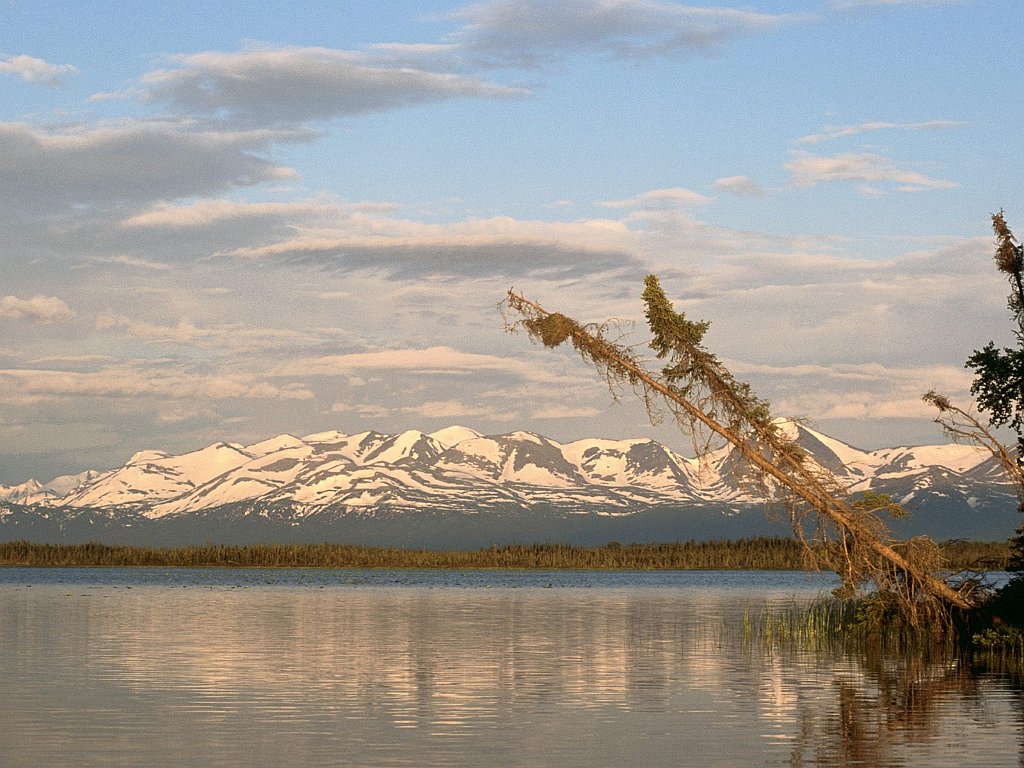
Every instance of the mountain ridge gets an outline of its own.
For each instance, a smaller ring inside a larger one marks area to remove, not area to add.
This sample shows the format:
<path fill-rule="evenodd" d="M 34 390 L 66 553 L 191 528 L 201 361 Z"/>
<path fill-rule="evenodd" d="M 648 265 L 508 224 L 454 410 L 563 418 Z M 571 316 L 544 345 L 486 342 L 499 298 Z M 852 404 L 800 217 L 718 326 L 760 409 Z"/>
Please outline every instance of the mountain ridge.
<path fill-rule="evenodd" d="M 332 430 L 299 437 L 285 433 L 247 445 L 219 441 L 178 455 L 154 450 L 137 452 L 121 467 L 0 488 L 0 536 L 9 537 L 13 518 L 30 528 L 89 518 L 92 526 L 147 525 L 161 519 L 180 528 L 202 528 L 203 520 L 259 518 L 295 528 L 314 520 L 338 522 L 347 518 L 405 520 L 413 529 L 429 517 L 559 520 L 637 517 L 634 527 L 653 510 L 700 510 L 714 522 L 764 508 L 764 500 L 751 493 L 733 472 L 739 457 L 727 446 L 697 461 L 648 438 L 623 439 L 587 438 L 562 443 L 535 433 L 518 431 L 492 436 L 458 425 L 431 433 L 411 429 L 394 435 L 368 431 L 352 435 Z M 893 522 L 897 532 L 939 536 L 949 532 L 979 533 L 1015 529 L 1015 491 L 989 455 L 976 448 L 955 444 L 862 450 L 800 424 L 790 424 L 786 427 L 814 461 L 831 470 L 850 493 L 886 493 L 910 509 L 914 523 Z"/>

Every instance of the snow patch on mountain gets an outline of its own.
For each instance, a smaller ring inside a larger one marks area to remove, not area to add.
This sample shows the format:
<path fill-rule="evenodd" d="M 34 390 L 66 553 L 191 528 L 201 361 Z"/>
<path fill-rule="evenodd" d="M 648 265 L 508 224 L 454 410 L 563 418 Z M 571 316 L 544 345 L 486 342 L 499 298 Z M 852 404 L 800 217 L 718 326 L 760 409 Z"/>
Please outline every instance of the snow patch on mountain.
<path fill-rule="evenodd" d="M 443 448 L 440 444 L 425 434 L 415 430 L 409 430 L 385 440 L 376 448 L 365 455 L 363 461 L 368 464 L 394 464 L 410 461 L 428 461 L 434 458 L 442 452 Z"/>
<path fill-rule="evenodd" d="M 302 441 L 308 444 L 336 444 L 348 437 L 347 434 L 337 431 L 332 430 L 308 435 L 302 438 Z"/>
<path fill-rule="evenodd" d="M 41 483 L 34 479 L 29 480 L 12 486 L 6 486 L 0 485 L 0 499 L 16 503 L 26 503 L 27 500 L 37 496 L 43 487 Z"/>
<path fill-rule="evenodd" d="M 476 439 L 484 435 L 474 430 L 461 426 L 455 425 L 433 432 L 428 435 L 432 439 L 444 449 L 448 449 L 468 440 Z"/>
<path fill-rule="evenodd" d="M 307 442 L 289 434 L 284 434 L 241 448 L 244 452 L 252 456 L 262 456 L 289 449 L 306 446 Z"/>
<path fill-rule="evenodd" d="M 116 507 L 155 503 L 180 496 L 224 473 L 241 465 L 253 457 L 236 447 L 220 442 L 203 449 L 176 456 L 156 451 L 145 451 L 134 455 L 125 466 L 103 474 L 77 488 L 67 496 L 58 500 L 61 505 L 80 507 Z"/>

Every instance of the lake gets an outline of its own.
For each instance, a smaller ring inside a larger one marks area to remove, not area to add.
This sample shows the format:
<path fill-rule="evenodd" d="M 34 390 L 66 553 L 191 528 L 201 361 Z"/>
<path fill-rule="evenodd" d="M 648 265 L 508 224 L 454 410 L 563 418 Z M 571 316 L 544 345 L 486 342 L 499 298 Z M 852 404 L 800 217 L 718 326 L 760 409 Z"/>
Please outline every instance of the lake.
<path fill-rule="evenodd" d="M 767 648 L 743 638 L 743 618 L 764 608 L 811 600 L 835 585 L 828 576 L 786 572 L 509 572 L 162 569 L 34 569 L 0 568 L 0 758 L 3 766 L 516 766 L 572 768 L 594 766 L 1018 766 L 1024 763 L 1024 701 L 1019 678 L 967 669 L 953 660 L 873 658 L 822 649 Z"/>

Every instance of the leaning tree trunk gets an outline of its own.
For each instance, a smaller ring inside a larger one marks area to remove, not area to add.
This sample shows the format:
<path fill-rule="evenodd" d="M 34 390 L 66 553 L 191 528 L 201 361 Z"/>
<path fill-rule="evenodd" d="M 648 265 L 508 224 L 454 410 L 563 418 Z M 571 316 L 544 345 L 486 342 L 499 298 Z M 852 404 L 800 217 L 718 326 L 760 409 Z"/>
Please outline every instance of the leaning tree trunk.
<path fill-rule="evenodd" d="M 838 534 L 840 565 L 833 564 L 846 585 L 868 578 L 899 597 L 905 616 L 914 624 L 937 613 L 947 615 L 950 608 L 968 609 L 973 605 L 970 598 L 933 574 L 936 560 L 917 556 L 911 546 L 905 555 L 896 549 L 883 522 L 875 515 L 848 501 L 839 480 L 818 465 L 811 465 L 805 452 L 785 435 L 768 413 L 767 405 L 752 395 L 747 385 L 736 382 L 718 359 L 699 344 L 708 323 L 694 323 L 672 310 L 655 277 L 648 277 L 644 297 L 658 357 L 669 357 L 673 364 L 662 369 L 660 376 L 649 372 L 631 350 L 606 340 L 601 327 L 583 325 L 559 313 L 554 313 L 510 290 L 504 303 L 524 318 L 508 327 L 523 327 L 531 336 L 552 348 L 568 340 L 587 362 L 593 363 L 611 386 L 630 384 L 654 415 L 656 400 L 668 408 L 682 427 L 700 425 L 733 446 L 751 468 L 763 488 L 781 488 L 789 503 L 795 532 L 803 539 L 806 510 L 816 515 L 815 522 L 828 521 Z"/>

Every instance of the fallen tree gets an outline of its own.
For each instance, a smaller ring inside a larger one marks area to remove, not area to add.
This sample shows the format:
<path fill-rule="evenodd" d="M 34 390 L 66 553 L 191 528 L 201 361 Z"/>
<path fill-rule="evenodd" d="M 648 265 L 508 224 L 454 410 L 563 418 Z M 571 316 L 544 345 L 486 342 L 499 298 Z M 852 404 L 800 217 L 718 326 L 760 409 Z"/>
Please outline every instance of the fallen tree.
<path fill-rule="evenodd" d="M 673 308 L 655 276 L 646 277 L 643 298 L 652 338 L 649 345 L 665 364 L 658 372 L 649 371 L 634 351 L 607 338 L 608 325 L 583 325 L 510 290 L 503 304 L 521 317 L 505 325 L 511 331 L 521 329 L 548 348 L 567 342 L 600 373 L 616 397 L 627 386 L 643 400 L 653 421 L 661 420 L 667 411 L 685 433 L 693 436 L 699 458 L 707 455 L 716 438 L 733 446 L 744 462 L 744 478 L 760 490 L 768 501 L 778 503 L 787 512 L 795 534 L 803 543 L 809 566 L 834 568 L 843 581 L 838 595 L 851 598 L 859 586 L 869 581 L 898 607 L 899 612 L 911 625 L 947 624 L 953 609 L 970 609 L 974 602 L 969 582 L 954 588 L 936 574 L 943 560 L 936 544 L 927 538 L 895 542 L 880 515 L 900 511 L 886 497 L 871 496 L 853 502 L 834 475 L 814 462 L 789 434 L 785 423 L 772 418 L 767 403 L 755 396 L 747 384 L 737 381 L 716 356 L 701 345 L 710 323 L 691 321 Z"/>

